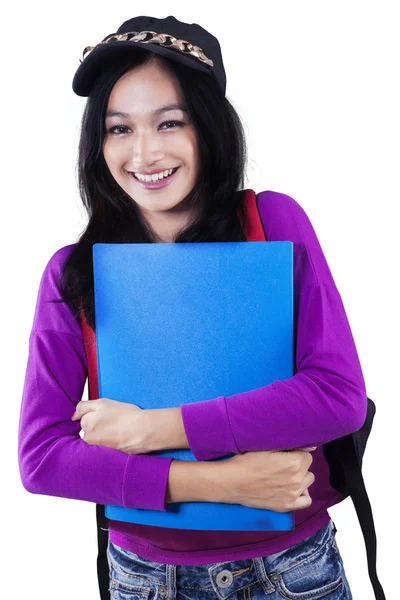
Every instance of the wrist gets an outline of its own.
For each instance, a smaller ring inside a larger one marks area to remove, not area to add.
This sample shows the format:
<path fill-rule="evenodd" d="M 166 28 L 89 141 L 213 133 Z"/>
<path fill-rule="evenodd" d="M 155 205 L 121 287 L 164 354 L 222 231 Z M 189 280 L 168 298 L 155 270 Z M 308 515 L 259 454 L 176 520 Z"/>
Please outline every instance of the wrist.
<path fill-rule="evenodd" d="M 152 450 L 186 449 L 190 448 L 183 423 L 180 407 L 174 408 L 154 409 L 146 411 L 146 418 L 150 420 L 152 432 Z"/>
<path fill-rule="evenodd" d="M 218 463 L 177 460 L 173 460 L 171 463 L 165 498 L 165 503 L 188 502 L 223 502 L 225 497 L 222 491 L 220 481 L 220 469 Z"/>
<path fill-rule="evenodd" d="M 205 481 L 204 492 L 204 497 L 201 501 L 221 503 L 223 502 L 227 504 L 229 496 L 228 488 L 226 484 L 227 469 L 226 468 L 225 461 L 205 461 L 196 463 L 204 468 L 203 473 L 199 473 Z"/>

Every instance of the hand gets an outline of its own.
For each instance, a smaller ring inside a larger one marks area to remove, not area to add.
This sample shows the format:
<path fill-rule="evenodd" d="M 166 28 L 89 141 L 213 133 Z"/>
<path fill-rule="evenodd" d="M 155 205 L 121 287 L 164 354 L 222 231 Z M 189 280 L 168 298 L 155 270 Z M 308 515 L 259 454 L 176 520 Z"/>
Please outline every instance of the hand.
<path fill-rule="evenodd" d="M 128 454 L 138 454 L 143 440 L 143 429 L 141 425 L 144 413 L 148 412 L 135 405 L 106 398 L 100 398 L 95 400 L 81 401 L 77 404 L 75 412 L 72 417 L 72 421 L 81 420 L 81 427 L 84 431 L 84 441 L 91 445 L 104 446 L 118 450 Z M 147 453 L 147 449 L 141 450 Z"/>
<path fill-rule="evenodd" d="M 315 476 L 309 469 L 313 461 L 311 453 L 307 450 L 312 450 L 316 447 L 307 447 L 297 450 L 245 452 L 218 464 L 224 469 L 220 472 L 219 481 L 223 484 L 224 493 L 223 502 L 271 510 L 279 512 L 285 512 L 308 508 L 312 502 L 308 489 L 314 482 Z"/>

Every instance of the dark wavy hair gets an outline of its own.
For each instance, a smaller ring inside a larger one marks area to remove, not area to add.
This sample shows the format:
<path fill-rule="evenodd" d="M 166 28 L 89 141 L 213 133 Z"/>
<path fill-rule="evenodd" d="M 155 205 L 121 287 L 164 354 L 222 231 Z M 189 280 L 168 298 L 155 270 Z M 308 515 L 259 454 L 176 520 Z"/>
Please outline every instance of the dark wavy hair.
<path fill-rule="evenodd" d="M 186 198 L 197 216 L 175 236 L 174 243 L 222 241 L 245 241 L 246 214 L 244 208 L 244 186 L 247 152 L 244 128 L 238 115 L 215 81 L 208 75 L 141 48 L 135 48 L 134 57 L 127 55 L 106 65 L 97 79 L 85 106 L 82 118 L 77 165 L 79 191 L 89 222 L 63 265 L 57 285 L 62 297 L 59 301 L 67 303 L 77 320 L 83 308 L 87 323 L 95 330 L 93 266 L 92 261 L 92 247 L 94 243 L 156 243 L 160 240 L 145 219 L 134 200 L 119 185 L 111 174 L 102 152 L 105 135 L 105 114 L 109 97 L 114 85 L 122 75 L 140 65 L 152 61 L 178 82 L 190 120 L 195 128 L 199 150 L 199 177 L 194 187 Z M 240 212 L 241 223 L 238 218 Z"/>

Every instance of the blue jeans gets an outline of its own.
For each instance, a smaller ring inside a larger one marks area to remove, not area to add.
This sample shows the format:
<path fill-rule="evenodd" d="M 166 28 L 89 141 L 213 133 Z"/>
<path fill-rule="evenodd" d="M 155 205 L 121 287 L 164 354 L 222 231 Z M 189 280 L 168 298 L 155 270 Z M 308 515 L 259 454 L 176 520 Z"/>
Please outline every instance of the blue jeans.
<path fill-rule="evenodd" d="M 352 596 L 344 570 L 343 562 L 335 538 L 336 528 L 332 520 L 328 524 L 311 536 L 287 549 L 265 557 L 194 566 L 162 564 L 147 560 L 108 541 L 107 555 L 110 571 L 110 594 L 112 600 L 214 600 L 218 599 L 243 600 L 310 600 L 323 598 L 327 600 L 352 600 Z"/>

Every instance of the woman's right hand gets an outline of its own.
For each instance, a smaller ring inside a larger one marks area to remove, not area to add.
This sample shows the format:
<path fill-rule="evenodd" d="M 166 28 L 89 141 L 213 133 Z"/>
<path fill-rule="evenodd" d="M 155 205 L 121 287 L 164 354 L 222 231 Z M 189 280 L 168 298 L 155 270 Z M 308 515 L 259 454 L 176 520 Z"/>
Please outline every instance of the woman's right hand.
<path fill-rule="evenodd" d="M 285 451 L 269 451 L 247 452 L 235 456 L 221 463 L 224 467 L 222 473 L 222 485 L 224 489 L 224 497 L 223 502 L 233 504 L 240 504 L 251 507 L 272 510 L 278 512 L 287 512 L 309 507 L 312 502 L 308 489 L 315 479 L 314 473 L 308 471 L 313 459 L 311 453 L 316 447 L 307 447 L 300 449 Z"/>

